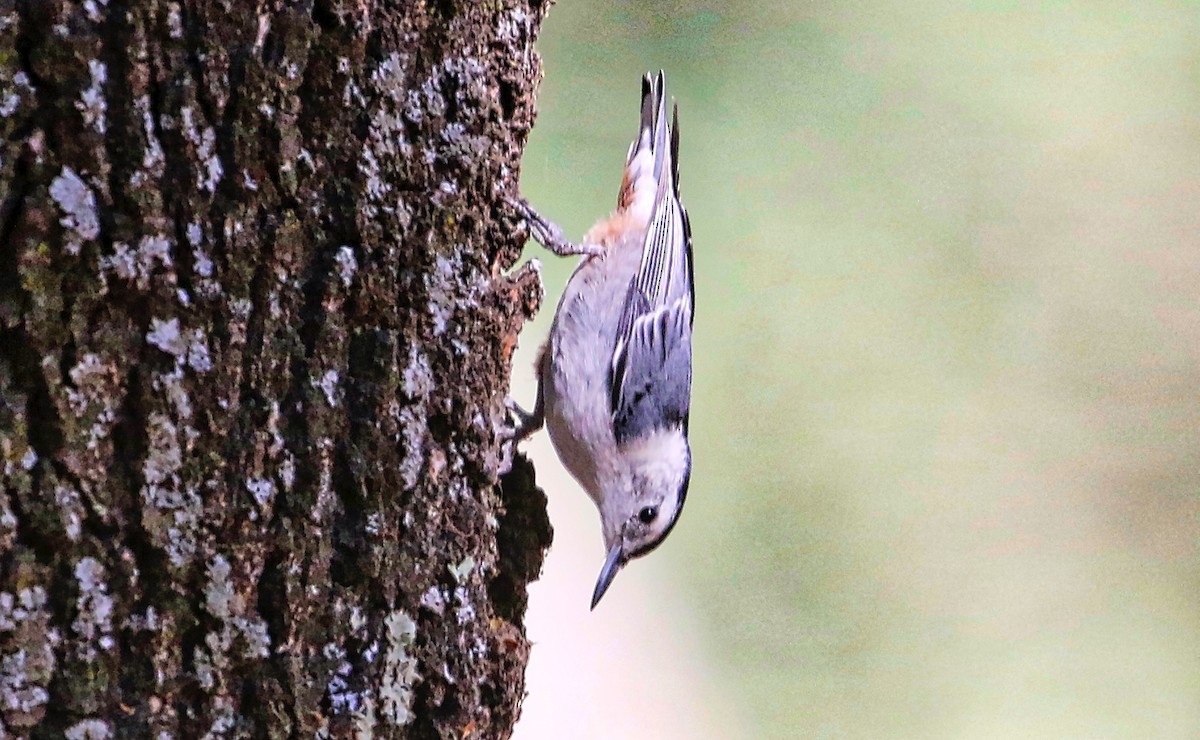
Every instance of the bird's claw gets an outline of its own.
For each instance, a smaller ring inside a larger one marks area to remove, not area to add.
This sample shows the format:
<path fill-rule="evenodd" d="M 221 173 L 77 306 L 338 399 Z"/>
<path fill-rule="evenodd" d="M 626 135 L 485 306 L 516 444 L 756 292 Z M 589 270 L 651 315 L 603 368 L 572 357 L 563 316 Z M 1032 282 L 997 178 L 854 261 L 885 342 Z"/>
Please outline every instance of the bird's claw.
<path fill-rule="evenodd" d="M 559 256 L 579 255 L 603 258 L 606 252 L 604 246 L 592 244 L 575 244 L 566 239 L 561 228 L 538 213 L 526 199 L 507 197 L 507 202 L 525 219 L 531 237 L 548 250 Z"/>
<path fill-rule="evenodd" d="M 513 443 L 519 443 L 539 429 L 542 424 L 537 414 L 526 411 L 517 404 L 515 400 L 510 397 L 505 399 L 505 406 L 509 417 L 513 419 L 512 423 L 504 426 L 499 432 L 499 437 L 502 444 Z"/>

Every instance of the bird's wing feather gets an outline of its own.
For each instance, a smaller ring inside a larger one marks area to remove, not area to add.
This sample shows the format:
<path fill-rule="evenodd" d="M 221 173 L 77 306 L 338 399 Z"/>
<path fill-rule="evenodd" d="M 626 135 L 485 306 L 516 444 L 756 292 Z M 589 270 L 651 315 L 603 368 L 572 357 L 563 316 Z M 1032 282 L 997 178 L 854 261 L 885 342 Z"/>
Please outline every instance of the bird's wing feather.
<path fill-rule="evenodd" d="M 687 425 L 690 402 L 691 366 L 691 336 L 694 307 L 691 238 L 687 215 L 678 197 L 677 154 L 678 150 L 677 111 L 673 128 L 667 125 L 663 76 L 661 72 L 654 84 L 644 86 L 644 94 L 654 95 L 653 106 L 643 104 L 643 126 L 651 127 L 652 137 L 639 136 L 639 141 L 648 139 L 654 156 L 653 169 L 657 184 L 652 217 L 645 237 L 640 265 L 627 293 L 611 365 L 611 403 L 615 436 L 619 444 L 659 428 Z M 648 122 L 646 112 L 652 113 Z"/>

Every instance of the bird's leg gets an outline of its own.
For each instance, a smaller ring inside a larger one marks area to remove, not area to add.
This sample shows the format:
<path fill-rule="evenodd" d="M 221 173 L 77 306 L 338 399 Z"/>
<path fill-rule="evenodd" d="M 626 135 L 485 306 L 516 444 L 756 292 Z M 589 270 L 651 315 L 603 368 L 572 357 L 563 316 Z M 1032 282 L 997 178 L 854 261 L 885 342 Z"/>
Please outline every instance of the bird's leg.
<path fill-rule="evenodd" d="M 509 199 L 510 204 L 515 208 L 527 222 L 530 236 L 541 245 L 558 256 L 584 255 L 596 257 L 602 257 L 606 251 L 602 246 L 590 244 L 574 244 L 566 239 L 561 228 L 557 225 L 541 216 L 524 198 Z"/>
<path fill-rule="evenodd" d="M 541 429 L 544 424 L 544 409 L 540 387 L 535 408 L 531 411 L 526 411 L 511 397 L 507 398 L 505 402 L 507 411 L 515 418 L 515 422 L 511 428 L 504 430 L 501 434 L 502 440 L 519 443 L 537 431 Z"/>
<path fill-rule="evenodd" d="M 537 392 L 534 410 L 526 411 L 511 397 L 506 398 L 505 403 L 507 411 L 516 420 L 512 426 L 501 431 L 500 435 L 502 443 L 512 442 L 516 444 L 522 441 L 543 427 L 545 422 L 543 381 L 539 372 Z"/>
<path fill-rule="evenodd" d="M 500 436 L 502 443 L 512 442 L 519 443 L 543 427 L 545 420 L 545 395 L 544 391 L 545 375 L 549 348 L 547 343 L 542 345 L 535 367 L 537 379 L 537 388 L 535 405 L 533 411 L 526 411 L 511 397 L 506 398 L 505 403 L 507 411 L 516 420 L 512 426 L 501 431 Z"/>
<path fill-rule="evenodd" d="M 511 470 L 517 445 L 544 426 L 544 398 L 542 378 L 539 367 L 537 396 L 535 406 L 532 412 L 528 412 L 521 408 L 511 396 L 505 399 L 507 414 L 506 420 L 496 432 L 501 455 L 499 469 L 501 475 L 505 475 Z M 509 419 L 513 420 L 510 425 Z"/>

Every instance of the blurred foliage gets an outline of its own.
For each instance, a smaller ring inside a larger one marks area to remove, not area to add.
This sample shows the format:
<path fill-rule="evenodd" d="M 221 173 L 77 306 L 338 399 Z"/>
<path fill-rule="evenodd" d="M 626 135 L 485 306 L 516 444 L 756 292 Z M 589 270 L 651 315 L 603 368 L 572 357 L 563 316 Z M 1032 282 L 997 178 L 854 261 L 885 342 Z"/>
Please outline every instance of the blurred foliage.
<path fill-rule="evenodd" d="M 1200 730 L 1200 7 L 1191 2 L 660 2 L 563 1 L 552 10 L 539 45 L 545 64 L 538 123 L 523 165 L 524 194 L 576 237 L 611 208 L 637 113 L 640 74 L 661 67 L 680 106 L 682 187 L 695 232 L 698 286 L 693 491 L 679 527 L 660 557 L 672 560 L 705 632 L 714 678 L 742 705 L 747 737 L 1197 737 Z M 548 306 L 526 336 L 540 342 L 572 264 L 529 251 L 547 264 Z"/>

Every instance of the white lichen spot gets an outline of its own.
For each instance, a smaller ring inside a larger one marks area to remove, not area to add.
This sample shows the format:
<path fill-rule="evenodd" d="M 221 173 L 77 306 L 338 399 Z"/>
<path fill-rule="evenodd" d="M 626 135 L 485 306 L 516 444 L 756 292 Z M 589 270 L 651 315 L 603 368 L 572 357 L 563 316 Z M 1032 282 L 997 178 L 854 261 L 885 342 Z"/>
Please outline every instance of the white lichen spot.
<path fill-rule="evenodd" d="M 342 98 L 344 107 L 353 105 L 357 107 L 365 107 L 365 99 L 361 89 L 354 78 L 349 78 L 344 86 Z"/>
<path fill-rule="evenodd" d="M 101 256 L 99 263 L 102 276 L 110 273 L 123 280 L 133 282 L 137 280 L 138 276 L 137 264 L 134 253 L 127 243 L 119 241 L 113 244 L 114 251 L 112 255 Z"/>
<path fill-rule="evenodd" d="M 94 193 L 71 167 L 64 167 L 61 174 L 52 181 L 49 191 L 51 196 L 64 214 L 60 221 L 62 226 L 72 231 L 78 239 L 69 238 L 66 248 L 67 252 L 74 255 L 79 253 L 81 246 L 79 240 L 95 240 L 100 233 L 99 220 Z"/>
<path fill-rule="evenodd" d="M 49 695 L 46 686 L 54 672 L 55 662 L 54 646 L 59 643 L 57 631 L 48 628 L 50 616 L 46 607 L 47 595 L 41 585 L 24 588 L 16 595 L 10 592 L 0 592 L 0 631 L 28 635 L 20 641 L 20 649 L 12 650 L 13 644 L 0 657 L 0 713 L 34 714 L 48 703 Z"/>
<path fill-rule="evenodd" d="M 364 528 L 368 535 L 376 536 L 382 531 L 383 525 L 383 520 L 379 511 L 373 511 L 368 514 Z"/>
<path fill-rule="evenodd" d="M 460 562 L 456 565 L 448 565 L 447 567 L 450 573 L 458 583 L 462 583 L 466 581 L 476 566 L 476 562 L 473 556 L 468 555 Z"/>
<path fill-rule="evenodd" d="M 283 460 L 280 466 L 280 478 L 283 484 L 285 491 L 291 491 L 294 486 L 296 474 L 296 464 L 294 456 L 289 452 L 285 451 Z"/>
<path fill-rule="evenodd" d="M 149 438 L 149 450 L 143 464 L 143 477 L 148 484 L 153 485 L 169 482 L 182 465 L 182 454 L 177 440 L 176 427 L 167 416 L 158 412 L 152 412 L 148 420 Z"/>
<path fill-rule="evenodd" d="M 72 623 L 72 629 L 81 638 L 77 644 L 79 658 L 90 663 L 97 659 L 100 651 L 111 651 L 116 644 L 112 634 L 112 618 L 114 602 L 107 592 L 104 567 L 96 560 L 89 556 L 81 559 L 75 566 L 74 573 L 79 589 L 76 618 Z"/>
<path fill-rule="evenodd" d="M 163 235 L 146 235 L 139 241 L 138 252 L 139 272 L 148 277 L 156 263 L 168 268 L 173 266 L 171 251 L 171 241 Z"/>
<path fill-rule="evenodd" d="M 84 0 L 84 9 L 90 21 L 100 23 L 103 19 L 101 7 L 107 7 L 109 0 Z"/>
<path fill-rule="evenodd" d="M 179 40 L 183 38 L 183 27 L 180 3 L 172 2 L 167 4 L 168 12 L 167 18 L 168 22 L 168 31 L 171 39 Z"/>
<path fill-rule="evenodd" d="M 403 372 L 403 388 L 406 395 L 413 399 L 423 398 L 429 395 L 435 388 L 435 383 L 431 367 L 427 358 L 414 343 L 410 348 L 409 355 L 409 361 Z"/>
<path fill-rule="evenodd" d="M 35 450 L 31 447 L 26 450 L 26 451 L 21 460 L 21 467 L 26 471 L 32 470 L 37 463 L 39 458 Z"/>
<path fill-rule="evenodd" d="M 108 740 L 113 737 L 112 730 L 108 722 L 98 719 L 85 719 L 66 729 L 64 733 L 65 740 Z"/>
<path fill-rule="evenodd" d="M 363 161 L 359 166 L 360 171 L 366 176 L 366 193 L 372 200 L 381 201 L 391 191 L 391 186 L 383 179 L 380 165 L 374 150 L 366 149 L 363 153 Z M 372 213 L 376 212 L 372 205 Z"/>
<path fill-rule="evenodd" d="M 512 42 L 532 37 L 532 22 L 527 12 L 522 8 L 518 7 L 500 15 L 498 21 L 497 38 L 504 42 Z"/>
<path fill-rule="evenodd" d="M 72 386 L 66 389 L 68 406 L 78 419 L 90 422 L 87 447 L 91 450 L 96 449 L 100 441 L 107 437 L 117 418 L 116 402 L 120 382 L 118 369 L 114 364 L 103 362 L 96 353 L 85 353 L 79 361 L 67 374 Z"/>
<path fill-rule="evenodd" d="M 325 644 L 322 650 L 322 654 L 325 659 L 331 661 L 340 661 L 345 660 L 346 656 L 344 648 L 339 644 L 335 642 L 330 642 Z"/>
<path fill-rule="evenodd" d="M 194 559 L 197 549 L 197 534 L 202 506 L 200 498 L 193 488 L 181 486 L 178 474 L 182 466 L 183 451 L 180 442 L 180 431 L 170 417 L 160 412 L 152 412 L 148 419 L 148 449 L 143 465 L 143 477 L 145 484 L 141 492 L 147 511 L 146 518 L 152 535 L 157 543 L 166 550 L 170 562 L 176 566 L 181 566 Z"/>
<path fill-rule="evenodd" d="M 363 650 L 362 654 L 363 660 L 368 664 L 373 664 L 378 657 L 380 652 L 380 644 L 378 640 L 374 640 Z"/>
<path fill-rule="evenodd" d="M 383 721 L 394 726 L 403 726 L 412 721 L 413 715 L 411 710 L 414 696 L 413 690 L 420 678 L 417 671 L 417 658 L 409 652 L 415 641 L 416 623 L 403 611 L 394 611 L 384 618 L 386 649 L 384 653 L 384 665 L 382 678 L 379 689 L 380 709 Z"/>
<path fill-rule="evenodd" d="M 358 265 L 353 248 L 347 245 L 342 245 L 338 250 L 335 259 L 337 266 L 339 277 L 344 287 L 349 287 L 358 268 Z"/>
<path fill-rule="evenodd" d="M 460 626 L 466 624 L 474 619 L 476 615 L 475 606 L 470 602 L 469 593 L 466 588 L 460 586 L 455 589 L 454 594 L 456 600 L 460 606 L 455 610 L 455 614 L 457 622 Z"/>
<path fill-rule="evenodd" d="M 194 650 L 193 655 L 196 677 L 201 687 L 210 692 L 215 686 L 215 678 L 213 666 L 207 654 L 202 647 L 198 646 Z"/>
<path fill-rule="evenodd" d="M 206 611 L 220 622 L 220 629 L 208 633 L 205 637 L 205 643 L 214 667 L 223 671 L 229 664 L 229 656 L 236 638 L 240 637 L 243 644 L 243 657 L 252 659 L 265 658 L 269 654 L 270 640 L 265 623 L 253 609 L 248 609 L 243 595 L 235 590 L 232 580 L 232 568 L 228 560 L 220 555 L 215 555 L 209 565 L 207 573 L 209 581 L 205 589 Z"/>
<path fill-rule="evenodd" d="M 195 329 L 190 331 L 187 360 L 192 369 L 199 373 L 204 373 L 212 370 L 212 364 L 207 343 L 206 335 L 203 329 Z"/>
<path fill-rule="evenodd" d="M 315 172 L 316 170 L 315 162 L 312 153 L 307 148 L 301 147 L 297 159 L 298 162 L 304 164 L 311 171 Z"/>
<path fill-rule="evenodd" d="M 416 125 L 420 125 L 424 119 L 423 99 L 420 93 L 415 90 L 411 90 L 407 94 L 403 110 L 404 117 Z"/>
<path fill-rule="evenodd" d="M 181 331 L 178 318 L 172 318 L 166 321 L 155 318 L 151 318 L 151 328 L 146 337 L 148 343 L 173 356 L 183 357 L 187 350 L 187 343 Z"/>
<path fill-rule="evenodd" d="M 370 104 L 365 98 L 357 105 L 370 110 L 367 141 L 357 168 L 366 177 L 367 193 L 372 202 L 363 206 L 370 216 L 380 209 L 390 213 L 394 207 L 388 202 L 392 187 L 387 175 L 388 168 L 399 158 L 408 158 L 413 146 L 407 140 L 403 118 L 406 99 L 405 92 L 408 87 L 406 73 L 407 57 L 394 52 L 382 61 L 370 76 L 372 92 Z M 344 94 L 348 105 L 352 94 L 362 97 L 351 78 Z"/>
<path fill-rule="evenodd" d="M 74 487 L 60 483 L 55 489 L 55 501 L 60 510 L 60 517 L 69 540 L 76 543 L 79 539 L 82 531 L 82 522 L 85 514 L 80 494 Z"/>
<path fill-rule="evenodd" d="M 178 365 L 168 373 L 154 372 L 153 376 L 152 385 L 155 390 L 163 392 L 175 414 L 176 418 L 182 421 L 188 421 L 192 415 L 192 408 L 189 395 L 183 381 L 184 373 L 182 366 Z"/>
<path fill-rule="evenodd" d="M 114 242 L 112 255 L 103 256 L 99 261 L 102 279 L 106 281 L 109 274 L 134 285 L 140 290 L 145 291 L 149 289 L 152 277 L 159 267 L 167 270 L 167 281 L 174 283 L 173 260 L 171 251 L 172 243 L 170 239 L 161 235 L 148 235 L 141 238 L 136 251 L 124 242 Z"/>
<path fill-rule="evenodd" d="M 189 106 L 184 106 L 180 111 L 184 136 L 195 148 L 198 158 L 202 161 L 201 169 L 197 174 L 197 187 L 206 190 L 210 193 L 214 192 L 224 173 L 223 166 L 216 152 L 216 141 L 215 130 L 210 126 L 206 126 L 201 132 L 196 123 L 194 110 Z"/>
<path fill-rule="evenodd" d="M 14 652 L 6 653 L 0 660 L 0 705 L 7 712 L 18 712 L 29 715 L 48 703 L 49 693 L 44 687 L 31 681 L 31 657 L 26 650 L 20 649 Z"/>
<path fill-rule="evenodd" d="M 201 225 L 197 223 L 189 223 L 186 230 L 187 239 L 192 248 L 193 262 L 193 270 L 200 279 L 196 283 L 198 293 L 202 296 L 211 298 L 217 296 L 220 291 L 220 287 L 212 278 L 214 271 L 214 263 L 202 245 L 204 237 Z"/>
<path fill-rule="evenodd" d="M 104 134 L 107 128 L 106 119 L 106 104 L 103 93 L 103 87 L 107 80 L 107 72 L 106 65 L 102 62 L 93 59 L 88 61 L 91 80 L 90 86 L 84 90 L 79 101 L 76 101 L 76 107 L 82 114 L 85 124 L 95 129 L 97 133 Z"/>
<path fill-rule="evenodd" d="M 125 626 L 130 630 L 137 632 L 145 631 L 150 632 L 157 632 L 162 626 L 157 612 L 153 606 L 147 606 L 144 613 L 131 612 L 126 620 Z"/>
<path fill-rule="evenodd" d="M 245 486 L 252 496 L 260 508 L 265 509 L 273 502 L 275 495 L 275 487 L 273 482 L 267 479 L 259 478 L 253 478 L 246 481 Z"/>
<path fill-rule="evenodd" d="M 207 344 L 206 333 L 201 329 L 181 330 L 178 318 L 174 318 L 164 321 L 157 318 L 151 318 L 151 328 L 146 337 L 148 343 L 175 357 L 178 365 L 186 364 L 201 373 L 211 370 L 212 364 Z"/>
<path fill-rule="evenodd" d="M 461 123 L 454 122 L 449 124 L 440 132 L 440 136 L 443 141 L 448 144 L 453 145 L 459 144 L 462 140 L 466 132 L 465 126 Z"/>
<path fill-rule="evenodd" d="M 223 175 L 223 165 L 215 153 L 215 133 L 213 127 L 209 127 L 204 130 L 202 145 L 199 153 L 206 163 L 205 171 L 197 183 L 210 192 L 215 192 L 216 187 Z"/>
<path fill-rule="evenodd" d="M 350 617 L 349 622 L 352 633 L 359 633 L 364 630 L 368 623 L 367 614 L 359 605 L 353 605 L 350 610 Z"/>
<path fill-rule="evenodd" d="M 399 420 L 404 447 L 404 454 L 400 467 L 400 474 L 407 488 L 413 488 L 420 479 L 425 460 L 425 442 L 424 433 L 427 427 L 427 417 L 423 407 L 406 407 L 397 414 Z"/>
<path fill-rule="evenodd" d="M 318 480 L 316 500 L 310 515 L 311 521 L 318 523 L 323 522 L 332 509 L 335 498 L 332 487 L 333 457 L 334 444 L 332 439 L 328 437 L 322 437 L 317 441 L 318 465 Z"/>
<path fill-rule="evenodd" d="M 231 315 L 231 320 L 229 324 L 230 340 L 234 346 L 240 346 L 245 344 L 248 319 L 253 310 L 253 304 L 250 300 L 243 298 L 235 298 L 229 301 L 229 307 Z"/>
<path fill-rule="evenodd" d="M 337 370 L 329 369 L 323 374 L 319 380 L 312 380 L 313 385 L 321 390 L 324 394 L 329 405 L 336 408 L 338 405 L 338 393 L 340 380 L 340 376 Z"/>
<path fill-rule="evenodd" d="M 26 73 L 22 71 L 18 71 L 10 77 L 14 88 L 0 88 L 0 118 L 7 118 L 16 112 L 21 103 L 22 97 L 33 92 L 33 88 Z"/>
<path fill-rule="evenodd" d="M 5 537 L 11 536 L 15 533 L 18 522 L 7 498 L 0 498 L 0 529 L 7 533 Z"/>
<path fill-rule="evenodd" d="M 213 721 L 204 737 L 204 740 L 221 740 L 232 736 L 237 724 L 236 712 L 232 700 L 226 696 L 219 696 L 214 700 Z"/>
<path fill-rule="evenodd" d="M 450 257 L 438 254 L 435 261 L 435 270 L 425 278 L 429 300 L 427 308 L 431 317 L 435 336 L 443 335 L 452 322 L 451 320 L 458 304 L 457 287 L 458 276 L 462 268 L 461 254 L 457 251 Z M 463 307 L 470 307 L 471 302 L 467 301 Z"/>
<path fill-rule="evenodd" d="M 280 432 L 280 424 L 282 417 L 278 400 L 272 400 L 269 406 L 269 412 L 266 430 L 270 441 L 267 451 L 272 458 L 276 457 L 285 451 L 285 440 Z"/>
<path fill-rule="evenodd" d="M 135 107 L 141 116 L 146 145 L 143 156 L 141 169 L 135 171 L 131 177 L 131 184 L 136 187 L 141 185 L 149 180 L 158 178 L 162 175 L 165 162 L 165 156 L 155 130 L 150 97 L 146 95 L 141 95 L 135 101 Z"/>
<path fill-rule="evenodd" d="M 440 587 L 433 585 L 422 596 L 420 600 L 420 605 L 425 608 L 439 615 L 443 615 L 445 607 L 445 595 Z"/>
<path fill-rule="evenodd" d="M 362 705 L 362 695 L 351 688 L 349 680 L 353 670 L 351 664 L 346 658 L 345 650 L 339 645 L 335 643 L 328 643 L 323 650 L 323 654 L 326 659 L 337 663 L 334 673 L 327 685 L 327 695 L 329 696 L 332 713 L 342 715 L 359 711 Z"/>
<path fill-rule="evenodd" d="M 372 740 L 375 736 L 375 728 L 377 721 L 374 698 L 368 693 L 363 698 L 361 711 L 355 712 L 353 718 L 354 736 L 356 740 Z"/>

